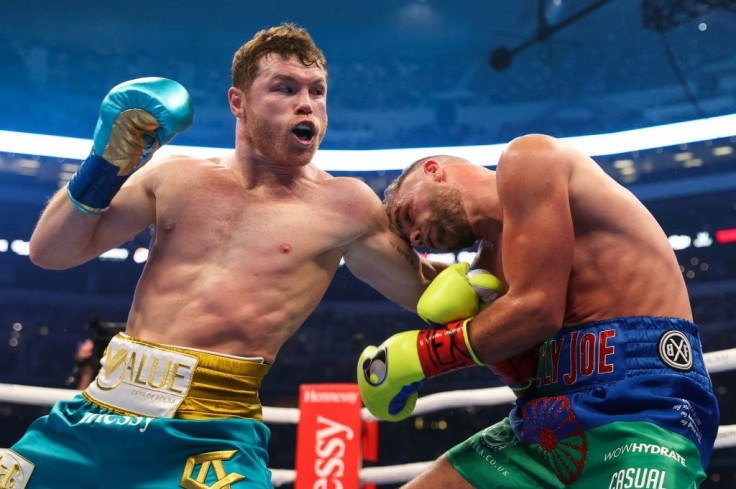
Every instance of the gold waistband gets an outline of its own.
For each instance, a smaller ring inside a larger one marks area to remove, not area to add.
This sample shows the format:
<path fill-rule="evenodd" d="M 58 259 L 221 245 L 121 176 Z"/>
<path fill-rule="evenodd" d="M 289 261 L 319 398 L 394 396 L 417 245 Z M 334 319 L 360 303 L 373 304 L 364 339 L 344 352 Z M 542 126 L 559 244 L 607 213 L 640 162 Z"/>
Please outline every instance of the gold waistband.
<path fill-rule="evenodd" d="M 270 365 L 249 359 L 222 355 L 207 351 L 157 344 L 119 334 L 114 339 L 116 345 L 137 344 L 152 348 L 156 350 L 180 353 L 197 359 L 197 364 L 193 371 L 189 388 L 183 400 L 172 417 L 183 419 L 208 419 L 233 417 L 262 420 L 262 409 L 258 392 L 264 377 L 270 369 Z M 114 402 L 106 403 L 105 394 L 99 395 L 99 388 L 92 396 L 89 388 L 83 394 L 89 401 L 122 414 L 140 414 L 125 411 L 116 406 Z M 103 370 L 106 365 L 103 358 Z M 110 396 L 110 401 L 116 397 Z"/>

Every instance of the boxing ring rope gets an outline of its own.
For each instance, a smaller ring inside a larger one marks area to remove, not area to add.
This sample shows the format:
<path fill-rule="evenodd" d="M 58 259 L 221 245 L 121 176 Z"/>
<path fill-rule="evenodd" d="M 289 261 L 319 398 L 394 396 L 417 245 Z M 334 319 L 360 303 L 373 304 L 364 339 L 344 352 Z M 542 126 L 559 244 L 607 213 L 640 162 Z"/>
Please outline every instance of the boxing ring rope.
<path fill-rule="evenodd" d="M 512 391 L 506 387 L 487 388 L 445 392 L 428 395 L 419 398 L 412 416 L 416 416 L 437 411 L 470 406 L 488 406 L 514 402 L 515 397 Z M 79 393 L 79 390 L 52 388 L 47 388 L 0 383 L 0 402 L 20 403 L 30 405 L 50 406 L 59 400 L 69 400 Z M 421 472 L 432 463 L 428 461 L 381 467 L 368 467 L 360 469 L 360 480 L 365 483 L 381 484 L 404 483 Z M 736 348 L 704 353 L 705 364 L 710 374 L 722 372 L 736 369 Z M 284 408 L 263 406 L 263 421 L 268 424 L 298 424 L 299 417 L 299 408 Z M 736 447 L 736 425 L 720 426 L 714 449 Z M 271 469 L 273 485 L 277 486 L 295 482 L 296 471 L 287 469 Z M 366 422 L 378 420 L 363 407 L 361 415 Z"/>

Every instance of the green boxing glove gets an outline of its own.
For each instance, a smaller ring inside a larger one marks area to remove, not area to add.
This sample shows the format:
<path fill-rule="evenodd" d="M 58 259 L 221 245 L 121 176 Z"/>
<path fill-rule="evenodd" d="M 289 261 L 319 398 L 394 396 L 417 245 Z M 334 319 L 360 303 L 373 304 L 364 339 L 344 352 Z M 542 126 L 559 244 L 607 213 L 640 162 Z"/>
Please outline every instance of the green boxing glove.
<path fill-rule="evenodd" d="M 468 340 L 467 329 L 470 318 L 448 324 L 435 329 L 406 331 L 395 334 L 378 346 L 368 346 L 362 353 L 357 364 L 357 380 L 364 404 L 373 415 L 382 420 L 393 421 L 403 420 L 411 415 L 417 400 L 419 389 L 426 379 L 451 371 L 481 364 L 473 352 Z"/>
<path fill-rule="evenodd" d="M 445 324 L 450 322 L 475 316 L 479 311 L 482 305 L 487 305 L 504 293 L 504 288 L 499 279 L 485 270 L 478 268 L 471 268 L 469 264 L 461 262 L 451 265 L 438 274 L 430 284 L 420 298 L 417 304 L 417 314 L 424 320 L 431 325 Z"/>

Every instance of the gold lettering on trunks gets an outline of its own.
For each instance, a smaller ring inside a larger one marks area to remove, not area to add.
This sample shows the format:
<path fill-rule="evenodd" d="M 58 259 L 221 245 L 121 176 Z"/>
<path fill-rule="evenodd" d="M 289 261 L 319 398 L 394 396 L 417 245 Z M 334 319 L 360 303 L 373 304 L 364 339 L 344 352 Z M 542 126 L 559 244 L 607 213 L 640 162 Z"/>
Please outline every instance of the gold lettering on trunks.
<path fill-rule="evenodd" d="M 29 478 L 34 469 L 34 465 L 22 457 L 11 450 L 7 449 L 0 449 L 0 489 L 22 489 L 26 487 Z"/>
<path fill-rule="evenodd" d="M 19 464 L 15 463 L 11 463 L 7 465 L 2 464 L 2 459 L 0 456 L 0 489 L 14 489 L 21 475 L 21 470 Z"/>
<path fill-rule="evenodd" d="M 97 386 L 104 391 L 116 388 L 122 383 L 134 384 L 158 390 L 163 388 L 167 391 L 179 395 L 185 392 L 177 382 L 191 375 L 192 366 L 167 359 L 163 364 L 163 368 L 159 368 L 162 363 L 160 357 L 152 356 L 123 348 L 113 351 L 109 347 L 104 362 L 104 375 L 99 375 L 96 380 Z"/>
<path fill-rule="evenodd" d="M 237 451 L 233 450 L 231 451 L 220 451 L 204 453 L 188 457 L 182 477 L 180 481 L 180 487 L 184 489 L 231 489 L 231 485 L 246 478 L 243 475 L 236 473 L 227 474 L 222 461 L 230 460 Z M 213 469 L 216 478 L 216 482 L 210 486 L 204 482 Z M 195 478 L 194 471 L 199 466 L 199 470 Z"/>
<path fill-rule="evenodd" d="M 161 346 L 134 341 L 125 336 L 118 336 L 113 338 L 109 344 L 101 363 L 101 368 L 95 380 L 85 391 L 85 396 L 94 401 L 120 411 L 118 414 L 154 417 L 172 417 L 188 393 L 199 361 L 197 357 L 184 352 L 176 351 Z"/>

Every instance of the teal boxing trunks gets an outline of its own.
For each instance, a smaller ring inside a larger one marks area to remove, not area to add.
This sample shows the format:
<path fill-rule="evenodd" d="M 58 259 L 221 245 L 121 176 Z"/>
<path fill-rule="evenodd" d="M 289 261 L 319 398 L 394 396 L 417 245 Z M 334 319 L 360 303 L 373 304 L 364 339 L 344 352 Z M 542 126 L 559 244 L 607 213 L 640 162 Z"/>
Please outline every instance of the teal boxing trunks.
<path fill-rule="evenodd" d="M 0 487 L 18 489 L 98 488 L 129 489 L 179 488 L 190 489 L 225 488 L 272 488 L 267 451 L 271 431 L 263 424 L 258 389 L 269 368 L 261 359 L 248 359 L 144 342 L 119 334 L 110 343 L 102 360 L 102 367 L 97 377 L 85 391 L 68 402 L 58 402 L 48 415 L 36 420 L 21 439 L 9 450 L 0 450 Z"/>
<path fill-rule="evenodd" d="M 518 399 L 508 418 L 476 434 L 447 452 L 446 456 L 458 472 L 476 488 L 543 488 L 676 489 L 697 487 L 705 477 L 705 470 L 711 455 L 719 423 L 718 405 L 704 364 L 697 327 L 688 321 L 669 318 L 632 317 L 613 319 L 566 328 L 540 346 L 535 393 Z"/>

